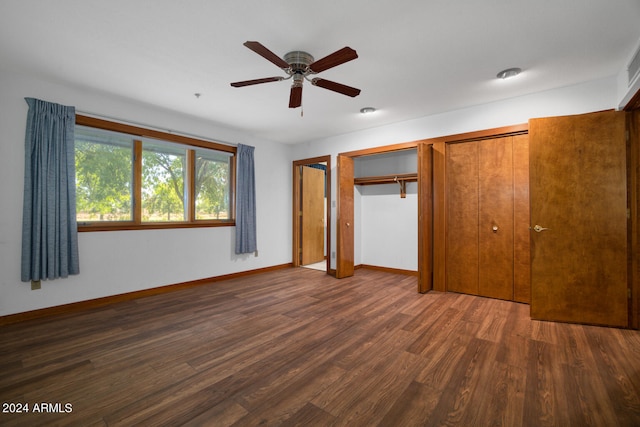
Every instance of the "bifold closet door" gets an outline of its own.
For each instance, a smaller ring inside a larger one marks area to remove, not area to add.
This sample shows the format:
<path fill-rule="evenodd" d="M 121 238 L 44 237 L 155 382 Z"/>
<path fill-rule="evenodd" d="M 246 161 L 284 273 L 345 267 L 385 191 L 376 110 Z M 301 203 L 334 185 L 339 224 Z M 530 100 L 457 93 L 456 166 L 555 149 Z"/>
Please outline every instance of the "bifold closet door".
<path fill-rule="evenodd" d="M 479 147 L 478 152 L 479 175 L 478 184 L 478 237 L 479 241 L 478 268 L 478 295 L 509 300 L 513 299 L 514 247 L 513 249 L 514 221 L 513 210 L 514 206 L 513 185 L 513 161 L 512 138 L 507 137 L 487 140 L 478 142 Z"/>
<path fill-rule="evenodd" d="M 478 168 L 478 142 L 473 142 L 450 144 L 446 146 L 446 193 L 447 201 L 446 224 L 446 286 L 449 291 L 478 295 L 479 291 L 478 282 L 478 255 L 479 251 L 478 224 L 479 207 L 478 202 L 478 187 L 479 183 Z"/>
<path fill-rule="evenodd" d="M 354 234 L 354 162 L 353 158 L 345 155 L 338 155 L 337 161 L 338 175 L 338 195 L 337 218 L 336 222 L 337 228 L 336 232 L 337 238 L 336 278 L 343 278 L 353 276 L 355 267 L 354 262 L 355 253 Z"/>
<path fill-rule="evenodd" d="M 513 301 L 529 304 L 531 299 L 531 264 L 530 221 L 529 147 L 529 134 L 521 134 L 512 137 L 513 149 L 513 176 L 514 198 L 514 267 L 513 290 Z"/>
<path fill-rule="evenodd" d="M 446 240 L 446 270 L 447 290 L 501 299 L 529 302 L 529 247 L 528 158 L 528 135 L 516 135 L 474 141 L 448 144 L 446 158 L 447 231 Z"/>

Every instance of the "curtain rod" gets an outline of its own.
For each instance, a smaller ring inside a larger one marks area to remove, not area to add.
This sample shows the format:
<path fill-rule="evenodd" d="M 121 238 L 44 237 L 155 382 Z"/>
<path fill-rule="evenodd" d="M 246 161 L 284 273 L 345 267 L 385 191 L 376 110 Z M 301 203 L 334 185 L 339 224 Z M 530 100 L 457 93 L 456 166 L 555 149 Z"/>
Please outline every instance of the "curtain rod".
<path fill-rule="evenodd" d="M 206 137 L 199 135 L 163 128 L 129 120 L 112 117 L 76 109 L 76 113 L 85 116 L 116 122 L 127 125 L 142 127 L 151 130 L 164 132 L 180 136 L 188 137 L 221 144 L 237 147 L 238 144 Z"/>

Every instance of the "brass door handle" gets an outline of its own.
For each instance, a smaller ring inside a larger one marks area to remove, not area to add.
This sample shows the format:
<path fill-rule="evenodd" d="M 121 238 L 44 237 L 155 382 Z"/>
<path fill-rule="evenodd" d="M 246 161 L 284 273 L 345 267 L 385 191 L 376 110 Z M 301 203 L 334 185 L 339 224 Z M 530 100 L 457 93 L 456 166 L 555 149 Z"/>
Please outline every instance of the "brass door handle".
<path fill-rule="evenodd" d="M 549 229 L 547 228 L 542 227 L 539 225 L 535 225 L 533 228 L 534 231 L 539 232 L 537 233 L 544 231 Z"/>

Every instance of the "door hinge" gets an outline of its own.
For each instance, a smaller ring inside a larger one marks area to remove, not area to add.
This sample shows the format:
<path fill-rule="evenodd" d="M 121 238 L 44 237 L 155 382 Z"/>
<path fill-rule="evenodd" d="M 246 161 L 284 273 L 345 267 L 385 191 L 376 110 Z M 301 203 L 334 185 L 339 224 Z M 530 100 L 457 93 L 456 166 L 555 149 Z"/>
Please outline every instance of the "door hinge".
<path fill-rule="evenodd" d="M 630 298 L 631 300 L 632 296 L 631 288 L 628 288 L 627 291 L 628 291 L 627 294 L 629 300 Z"/>

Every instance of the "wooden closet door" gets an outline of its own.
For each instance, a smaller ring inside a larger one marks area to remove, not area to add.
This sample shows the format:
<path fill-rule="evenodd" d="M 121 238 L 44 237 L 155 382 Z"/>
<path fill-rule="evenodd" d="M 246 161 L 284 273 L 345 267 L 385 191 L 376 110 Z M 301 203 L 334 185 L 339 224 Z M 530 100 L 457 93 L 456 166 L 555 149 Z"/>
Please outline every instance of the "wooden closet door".
<path fill-rule="evenodd" d="M 446 285 L 448 291 L 458 292 L 477 295 L 478 291 L 478 198 L 478 142 L 467 142 L 466 143 L 450 144 L 446 147 L 446 195 L 447 199 L 446 220 Z"/>
<path fill-rule="evenodd" d="M 336 278 L 342 278 L 349 277 L 354 275 L 354 258 L 355 260 L 354 231 L 353 227 L 354 219 L 354 162 L 352 157 L 342 155 L 338 155 L 338 195 L 337 218 L 336 224 L 337 244 Z"/>
<path fill-rule="evenodd" d="M 529 184 L 529 134 L 521 134 L 513 137 L 513 175 L 514 197 L 514 266 L 513 289 L 513 301 L 529 304 L 531 295 L 531 262 L 530 239 L 530 207 Z"/>
<path fill-rule="evenodd" d="M 513 161 L 512 136 L 480 141 L 478 153 L 479 174 L 478 183 L 479 190 L 478 199 L 479 208 L 478 219 L 478 295 L 483 296 L 508 300 L 513 300 L 514 258 L 514 218 Z"/>
<path fill-rule="evenodd" d="M 433 289 L 433 174 L 432 170 L 433 166 L 433 148 L 431 145 L 419 144 L 417 148 L 418 158 L 418 219 L 419 223 L 418 230 L 418 269 L 419 273 L 418 284 L 418 292 L 423 293 L 427 292 Z"/>
<path fill-rule="evenodd" d="M 530 297 L 529 198 L 528 185 L 528 135 L 524 134 L 482 140 L 448 144 L 446 153 L 446 280 L 447 290 L 495 298 L 529 303 Z"/>

